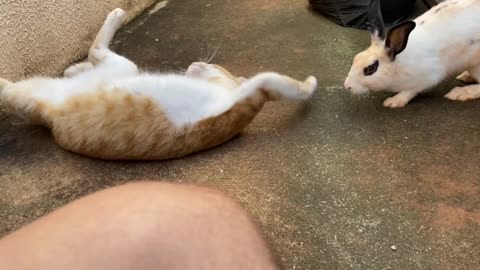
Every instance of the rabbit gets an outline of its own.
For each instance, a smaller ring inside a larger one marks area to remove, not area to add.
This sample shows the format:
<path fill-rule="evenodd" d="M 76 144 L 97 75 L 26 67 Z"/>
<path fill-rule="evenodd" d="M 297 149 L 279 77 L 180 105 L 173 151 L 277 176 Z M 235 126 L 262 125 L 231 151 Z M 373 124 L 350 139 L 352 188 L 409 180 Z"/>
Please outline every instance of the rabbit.
<path fill-rule="evenodd" d="M 370 91 L 379 91 L 388 90 L 398 94 L 385 100 L 383 106 L 391 108 L 400 108 L 405 106 L 417 95 L 432 88 L 448 77 L 460 74 L 457 78 L 467 83 L 480 83 L 480 0 L 448 0 L 436 6 L 412 21 L 406 21 L 394 26 L 387 33 L 380 10 L 380 0 L 374 0 L 370 2 L 368 14 L 370 24 L 372 28 L 370 47 L 356 55 L 348 75 L 345 81 L 345 88 L 353 94 L 364 94 Z M 453 88 L 445 97 L 451 100 L 464 101 L 480 98 L 480 85 L 474 84 L 466 86 Z"/>
<path fill-rule="evenodd" d="M 54 139 L 64 149 L 86 156 L 107 160 L 161 160 L 181 157 L 217 146 L 229 140 L 241 132 L 256 116 L 267 101 L 276 100 L 306 100 L 311 97 L 317 86 L 317 79 L 311 75 L 304 81 L 297 81 L 289 77 L 272 72 L 260 73 L 248 79 L 234 76 L 221 66 L 200 62 L 192 63 L 184 74 L 165 74 L 141 72 L 133 62 L 111 51 L 109 45 L 117 30 L 124 22 L 126 12 L 118 8 L 108 15 L 89 51 L 88 61 L 73 65 L 65 70 L 63 78 L 35 77 L 14 83 L 0 78 L 0 100 L 8 110 L 33 124 L 43 125 L 51 129 Z"/>

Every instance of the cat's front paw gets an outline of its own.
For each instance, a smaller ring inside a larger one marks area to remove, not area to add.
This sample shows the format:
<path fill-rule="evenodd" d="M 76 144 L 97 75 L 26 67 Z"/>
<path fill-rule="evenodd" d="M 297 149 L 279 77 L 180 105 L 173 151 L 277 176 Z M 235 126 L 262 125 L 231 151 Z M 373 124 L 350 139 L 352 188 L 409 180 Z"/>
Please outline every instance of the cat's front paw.
<path fill-rule="evenodd" d="M 317 87 L 318 83 L 317 79 L 313 76 L 310 76 L 302 83 L 301 88 L 302 91 L 305 92 L 310 96 L 313 94 Z"/>

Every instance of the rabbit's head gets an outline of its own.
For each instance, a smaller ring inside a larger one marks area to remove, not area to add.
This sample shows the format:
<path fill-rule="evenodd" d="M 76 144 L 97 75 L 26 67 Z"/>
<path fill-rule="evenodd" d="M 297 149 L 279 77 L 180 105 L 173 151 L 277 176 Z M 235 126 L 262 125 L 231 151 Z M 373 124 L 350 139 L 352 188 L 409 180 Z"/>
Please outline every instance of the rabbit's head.
<path fill-rule="evenodd" d="M 401 53 L 407 46 L 408 40 L 410 34 L 416 26 L 415 22 L 411 21 L 407 21 L 399 24 L 391 28 L 387 33 L 385 30 L 384 22 L 381 13 L 380 0 L 372 0 L 370 5 L 368 14 L 371 31 L 371 47 L 356 55 L 345 83 L 345 88 L 354 94 L 364 94 L 370 91 L 378 91 L 387 90 L 394 79 L 396 75 L 397 66 L 395 60 L 397 55 Z"/>

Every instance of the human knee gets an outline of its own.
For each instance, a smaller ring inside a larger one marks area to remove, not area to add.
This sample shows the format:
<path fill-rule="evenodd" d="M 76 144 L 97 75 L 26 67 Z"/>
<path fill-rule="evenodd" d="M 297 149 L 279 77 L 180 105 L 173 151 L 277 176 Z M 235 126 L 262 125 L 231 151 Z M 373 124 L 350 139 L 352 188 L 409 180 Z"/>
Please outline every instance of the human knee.
<path fill-rule="evenodd" d="M 234 199 L 222 192 L 211 188 L 191 185 L 151 182 L 139 182 L 118 187 L 109 191 L 108 197 L 118 205 L 114 207 L 122 210 L 126 214 L 121 217 L 124 224 L 128 224 L 135 234 L 140 229 L 144 233 L 156 235 L 163 229 L 167 231 L 171 229 L 178 232 L 191 230 L 192 225 L 199 229 L 215 226 L 220 231 L 235 229 L 258 233 L 256 224 L 246 210 Z"/>
<path fill-rule="evenodd" d="M 248 264 L 259 266 L 264 266 L 257 269 L 277 269 L 276 261 L 258 226 L 243 207 L 235 200 L 224 193 L 211 188 L 188 185 L 149 183 L 137 183 L 124 186 L 120 189 L 126 189 L 130 192 L 143 194 L 142 203 L 145 208 L 133 207 L 133 209 L 144 209 L 140 211 L 132 211 L 132 215 L 128 215 L 123 223 L 128 225 L 129 229 L 126 234 L 129 239 L 134 239 L 135 246 L 139 249 L 154 251 L 156 258 L 168 265 L 208 265 L 212 263 L 217 266 L 222 265 L 221 269 L 241 269 L 244 262 L 238 260 L 238 258 L 245 257 L 252 259 Z M 228 265 L 234 261 L 239 265 Z M 165 257 L 165 253 L 170 255 Z"/>
<path fill-rule="evenodd" d="M 141 205 L 143 204 L 145 209 L 152 208 L 161 210 L 176 209 L 176 213 L 183 211 L 208 212 L 217 213 L 215 212 L 232 213 L 239 215 L 247 215 L 241 204 L 225 193 L 209 187 L 185 184 L 180 184 L 160 182 L 137 182 L 131 183 L 117 187 L 109 191 L 109 197 L 120 196 L 124 198 L 130 198 L 134 199 L 135 203 Z"/>

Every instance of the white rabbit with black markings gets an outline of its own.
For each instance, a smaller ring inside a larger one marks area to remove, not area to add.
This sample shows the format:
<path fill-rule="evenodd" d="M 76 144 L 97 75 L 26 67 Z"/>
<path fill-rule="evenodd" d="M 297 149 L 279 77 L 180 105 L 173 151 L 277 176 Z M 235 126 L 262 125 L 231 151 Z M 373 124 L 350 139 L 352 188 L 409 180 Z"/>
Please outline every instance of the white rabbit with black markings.
<path fill-rule="evenodd" d="M 355 56 L 351 69 L 345 82 L 345 86 L 352 94 L 364 94 L 370 91 L 391 91 L 398 94 L 383 101 L 385 107 L 396 108 L 403 107 L 419 94 L 435 86 L 447 77 L 463 73 L 457 78 L 465 82 L 472 83 L 480 82 L 480 0 L 447 0 L 428 11 L 413 21 L 408 21 L 398 24 L 386 32 L 380 10 L 380 0 L 372 0 L 369 11 L 369 20 L 372 27 L 372 40 L 369 48 Z M 465 101 L 480 98 L 480 83 L 467 86 L 453 88 L 445 97 L 451 100 Z"/>

